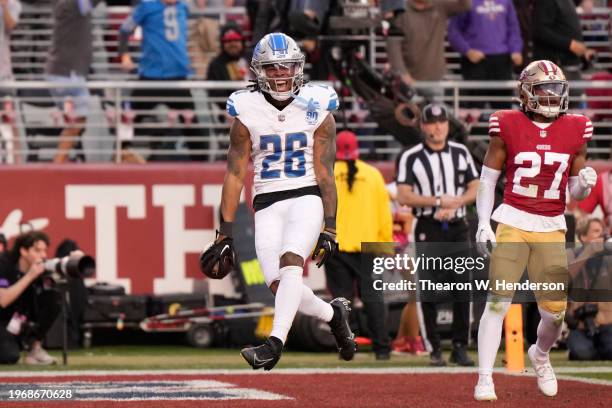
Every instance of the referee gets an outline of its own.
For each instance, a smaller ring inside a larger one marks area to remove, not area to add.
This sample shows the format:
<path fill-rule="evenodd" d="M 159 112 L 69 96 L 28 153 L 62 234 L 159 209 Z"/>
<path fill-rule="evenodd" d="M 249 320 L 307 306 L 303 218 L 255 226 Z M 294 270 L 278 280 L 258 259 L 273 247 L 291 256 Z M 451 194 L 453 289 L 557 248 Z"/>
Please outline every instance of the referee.
<path fill-rule="evenodd" d="M 430 104 L 423 108 L 421 120 L 421 129 L 424 138 L 423 142 L 403 152 L 399 158 L 397 179 L 399 204 L 412 207 L 417 223 L 414 236 L 417 243 L 434 242 L 438 243 L 461 242 L 469 242 L 468 226 L 465 219 L 466 213 L 465 206 L 474 202 L 479 182 L 478 174 L 471 156 L 466 146 L 448 140 L 449 126 L 449 113 L 446 107 L 440 104 Z M 452 324 L 453 346 L 450 361 L 463 366 L 471 366 L 475 363 L 468 357 L 466 350 L 469 327 L 469 301 L 458 299 L 466 294 L 451 292 L 453 300 L 453 320 Z M 421 297 L 421 305 L 425 327 L 425 336 L 431 347 L 430 361 L 432 365 L 439 366 L 447 365 L 441 353 L 440 338 L 437 327 L 437 304 L 441 301 L 437 298 L 425 300 Z M 419 275 L 420 280 L 431 280 L 437 282 L 466 282 L 470 273 L 459 274 L 448 270 L 437 271 L 421 268 Z M 448 249 L 441 253 L 442 244 L 417 244 L 417 251 L 428 257 L 449 257 Z M 451 256 L 462 255 L 455 252 Z"/>

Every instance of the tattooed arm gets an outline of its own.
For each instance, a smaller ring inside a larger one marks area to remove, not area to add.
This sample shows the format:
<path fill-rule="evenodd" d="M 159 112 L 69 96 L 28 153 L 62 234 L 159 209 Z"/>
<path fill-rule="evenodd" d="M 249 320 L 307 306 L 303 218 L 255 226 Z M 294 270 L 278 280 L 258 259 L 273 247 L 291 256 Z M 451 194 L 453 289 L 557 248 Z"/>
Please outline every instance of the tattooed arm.
<path fill-rule="evenodd" d="M 240 200 L 240 196 L 244 183 L 249 161 L 251 150 L 251 142 L 249 130 L 236 117 L 230 130 L 230 146 L 228 152 L 227 165 L 227 169 L 222 190 L 221 211 L 223 221 L 232 223 L 235 219 L 235 214 Z M 224 237 L 221 233 L 218 240 Z"/>
<path fill-rule="evenodd" d="M 321 192 L 322 197 L 325 223 L 325 229 L 335 234 L 336 228 L 337 193 L 335 184 L 334 167 L 336 151 L 336 127 L 333 115 L 329 113 L 324 121 L 316 130 L 314 136 L 314 169 L 317 182 Z"/>

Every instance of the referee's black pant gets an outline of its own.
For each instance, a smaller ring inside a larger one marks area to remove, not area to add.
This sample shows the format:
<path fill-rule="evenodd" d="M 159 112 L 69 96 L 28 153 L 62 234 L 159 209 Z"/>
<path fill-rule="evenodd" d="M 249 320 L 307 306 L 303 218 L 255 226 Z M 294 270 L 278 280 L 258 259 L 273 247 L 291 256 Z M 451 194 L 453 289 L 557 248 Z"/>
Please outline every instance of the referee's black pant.
<path fill-rule="evenodd" d="M 355 297 L 355 282 L 359 296 L 363 303 L 367 320 L 367 325 L 371 338 L 373 351 L 377 354 L 385 354 L 390 352 L 386 307 L 384 303 L 383 293 L 374 289 L 373 285 L 374 279 L 371 267 L 373 256 L 363 253 L 338 252 L 325 263 L 327 286 L 333 297 L 344 297 L 352 302 Z"/>
<path fill-rule="evenodd" d="M 418 254 L 427 257 L 450 257 L 469 256 L 469 244 L 469 227 L 464 219 L 444 224 L 432 218 L 420 217 L 417 222 L 415 233 Z M 421 307 L 426 331 L 425 336 L 431 345 L 434 352 L 440 350 L 440 337 L 437 325 L 438 304 L 451 301 L 453 305 L 452 336 L 453 346 L 467 346 L 469 326 L 469 292 L 456 291 L 444 292 L 432 291 L 420 292 Z M 432 270 L 420 268 L 418 275 L 420 281 L 429 280 L 437 283 L 454 282 L 469 282 L 469 272 L 459 274 L 454 271 L 444 270 Z M 456 247 L 449 245 L 444 245 L 440 243 L 454 243 L 464 243 Z"/>

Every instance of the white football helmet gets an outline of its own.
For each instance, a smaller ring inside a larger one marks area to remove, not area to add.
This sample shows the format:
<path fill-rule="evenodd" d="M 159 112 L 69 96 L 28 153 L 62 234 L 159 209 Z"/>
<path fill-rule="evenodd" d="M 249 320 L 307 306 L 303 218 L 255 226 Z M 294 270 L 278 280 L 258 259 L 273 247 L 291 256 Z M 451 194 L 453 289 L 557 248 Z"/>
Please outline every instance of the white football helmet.
<path fill-rule="evenodd" d="M 519 78 L 518 91 L 522 109 L 526 111 L 531 111 L 549 118 L 554 118 L 567 111 L 569 103 L 569 85 L 563 72 L 560 67 L 548 60 L 539 60 L 531 63 L 523 69 Z"/>
<path fill-rule="evenodd" d="M 258 86 L 260 90 L 269 94 L 275 99 L 281 101 L 289 99 L 292 95 L 297 93 L 300 88 L 303 84 L 303 73 L 305 57 L 296 42 L 290 37 L 282 33 L 272 33 L 266 35 L 259 41 L 255 47 L 251 63 L 251 68 L 254 73 Z M 265 71 L 270 68 L 288 70 L 288 76 L 276 77 L 269 77 Z M 286 83 L 291 80 L 291 84 Z"/>

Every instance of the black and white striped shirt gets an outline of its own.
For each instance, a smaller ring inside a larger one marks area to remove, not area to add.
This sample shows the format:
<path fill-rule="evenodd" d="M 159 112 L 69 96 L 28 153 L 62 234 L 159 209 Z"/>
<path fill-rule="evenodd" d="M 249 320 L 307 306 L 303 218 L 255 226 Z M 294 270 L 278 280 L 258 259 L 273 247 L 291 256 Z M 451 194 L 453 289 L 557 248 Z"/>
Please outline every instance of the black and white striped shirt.
<path fill-rule="evenodd" d="M 403 152 L 400 156 L 398 165 L 397 184 L 404 184 L 411 185 L 415 193 L 424 196 L 440 196 L 444 195 L 461 196 L 465 191 L 469 182 L 478 178 L 478 173 L 471 155 L 466 147 L 462 144 L 449 141 L 442 150 L 436 151 L 432 150 L 424 142 Z M 434 216 L 435 207 L 424 207 L 422 208 L 414 208 L 413 212 L 416 217 L 425 217 Z M 466 216 L 465 205 L 457 210 L 457 217 L 461 218 Z"/>

